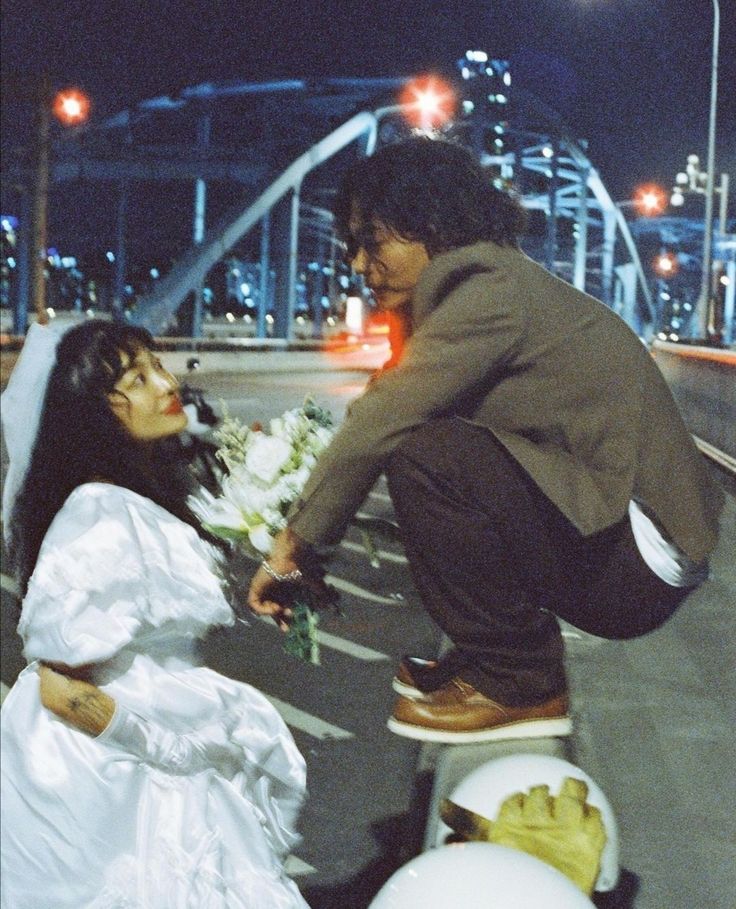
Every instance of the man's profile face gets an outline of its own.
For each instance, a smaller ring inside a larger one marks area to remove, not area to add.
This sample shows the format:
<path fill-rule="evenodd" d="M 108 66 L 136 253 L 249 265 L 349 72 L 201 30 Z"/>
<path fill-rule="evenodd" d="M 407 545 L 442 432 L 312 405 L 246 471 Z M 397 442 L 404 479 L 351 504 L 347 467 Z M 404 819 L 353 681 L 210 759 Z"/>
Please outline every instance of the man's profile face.
<path fill-rule="evenodd" d="M 346 241 L 348 258 L 354 272 L 363 276 L 366 284 L 373 294 L 377 304 L 383 310 L 393 311 L 410 302 L 420 276 L 430 259 L 424 243 L 402 237 L 388 227 L 379 223 L 366 223 L 355 210 L 349 224 L 350 234 Z"/>

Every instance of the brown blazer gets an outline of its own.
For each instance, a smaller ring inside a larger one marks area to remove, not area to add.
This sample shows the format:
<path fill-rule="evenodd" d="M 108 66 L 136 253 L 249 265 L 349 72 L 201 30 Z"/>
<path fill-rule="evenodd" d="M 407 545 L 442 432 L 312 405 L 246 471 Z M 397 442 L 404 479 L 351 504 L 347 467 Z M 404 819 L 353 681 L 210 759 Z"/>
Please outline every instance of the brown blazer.
<path fill-rule="evenodd" d="M 316 546 L 337 542 L 384 467 L 391 452 L 413 428 L 440 416 L 457 415 L 489 429 L 551 500 L 584 535 L 595 533 L 622 519 L 632 496 L 645 503 L 667 535 L 695 561 L 705 558 L 716 544 L 722 493 L 711 479 L 659 370 L 643 343 L 615 313 L 593 298 L 555 277 L 517 249 L 481 243 L 436 256 L 423 272 L 412 303 L 413 331 L 399 366 L 380 375 L 352 405 L 339 432 L 320 459 L 300 499 L 293 505 L 288 523 L 299 536 Z"/>

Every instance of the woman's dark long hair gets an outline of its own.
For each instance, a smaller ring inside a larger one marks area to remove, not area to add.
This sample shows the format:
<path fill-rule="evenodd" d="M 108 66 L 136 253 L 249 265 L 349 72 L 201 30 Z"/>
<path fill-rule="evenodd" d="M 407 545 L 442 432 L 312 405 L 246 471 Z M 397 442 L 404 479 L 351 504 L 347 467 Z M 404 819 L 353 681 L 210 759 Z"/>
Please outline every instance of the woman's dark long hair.
<path fill-rule="evenodd" d="M 155 349 L 153 338 L 142 328 L 100 320 L 92 320 L 69 329 L 57 347 L 56 362 L 50 375 L 38 431 L 29 467 L 12 511 L 9 550 L 11 565 L 24 593 L 35 566 L 42 541 L 54 517 L 77 486 L 93 480 L 105 480 L 132 490 L 152 500 L 200 531 L 197 521 L 185 504 L 193 485 L 178 437 L 143 443 L 132 437 L 111 409 L 108 396 L 123 374 L 121 351 L 133 359 L 140 348 Z"/>
<path fill-rule="evenodd" d="M 525 213 L 519 201 L 509 193 L 496 188 L 473 153 L 454 142 L 424 137 L 416 137 L 382 147 L 372 157 L 362 158 L 350 167 L 341 181 L 333 208 L 337 233 L 344 240 L 350 236 L 349 225 L 354 208 L 365 225 L 381 224 L 405 238 L 423 243 L 431 256 L 482 241 L 490 241 L 502 246 L 516 246 L 525 225 Z"/>

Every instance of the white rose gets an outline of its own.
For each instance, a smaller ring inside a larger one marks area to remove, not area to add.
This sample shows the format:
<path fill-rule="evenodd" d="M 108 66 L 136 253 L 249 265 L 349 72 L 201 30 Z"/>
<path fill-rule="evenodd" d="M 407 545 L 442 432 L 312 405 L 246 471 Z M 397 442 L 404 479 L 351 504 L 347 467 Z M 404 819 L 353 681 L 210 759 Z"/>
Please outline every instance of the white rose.
<path fill-rule="evenodd" d="M 283 418 L 279 417 L 270 420 L 269 427 L 271 435 L 277 437 L 282 438 L 286 437 L 285 424 Z"/>
<path fill-rule="evenodd" d="M 267 491 L 260 488 L 242 471 L 238 473 L 225 478 L 222 483 L 223 495 L 233 506 L 240 510 L 243 515 L 251 518 L 255 515 L 259 515 L 268 504 Z"/>
<path fill-rule="evenodd" d="M 247 451 L 245 459 L 245 466 L 256 478 L 269 485 L 277 478 L 282 469 L 290 459 L 292 452 L 291 446 L 284 439 L 259 433 Z"/>
<path fill-rule="evenodd" d="M 239 508 L 225 498 L 218 498 L 212 503 L 208 512 L 204 517 L 205 523 L 216 529 L 221 528 L 227 530 L 244 533 L 248 532 L 249 528 L 248 524 Z"/>
<path fill-rule="evenodd" d="M 314 431 L 321 444 L 325 447 L 330 444 L 335 433 L 333 429 L 327 427 L 319 426 Z"/>
<path fill-rule="evenodd" d="M 259 524 L 249 532 L 249 540 L 252 546 L 259 552 L 266 556 L 270 554 L 273 544 L 273 538 L 270 533 L 266 524 Z"/>
<path fill-rule="evenodd" d="M 295 494 L 299 494 L 303 489 L 308 479 L 311 472 L 311 464 L 307 463 L 303 463 L 297 470 L 288 475 L 291 487 Z"/>
<path fill-rule="evenodd" d="M 319 426 L 312 428 L 306 442 L 306 449 L 316 455 L 320 454 L 330 443 L 333 437 L 334 433 L 331 429 Z"/>
<path fill-rule="evenodd" d="M 264 521 L 268 527 L 270 532 L 274 534 L 285 528 L 286 524 L 286 520 L 279 509 L 267 509 L 263 516 Z"/>

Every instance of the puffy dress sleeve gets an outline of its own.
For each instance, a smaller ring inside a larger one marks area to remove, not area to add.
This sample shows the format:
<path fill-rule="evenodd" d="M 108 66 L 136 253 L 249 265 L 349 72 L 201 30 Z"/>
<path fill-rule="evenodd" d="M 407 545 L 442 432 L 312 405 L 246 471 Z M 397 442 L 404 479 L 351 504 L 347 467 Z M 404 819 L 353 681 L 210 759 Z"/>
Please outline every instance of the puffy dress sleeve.
<path fill-rule="evenodd" d="M 200 638 L 210 626 L 233 624 L 233 615 L 214 569 L 214 555 L 193 528 L 149 500 L 129 490 L 109 484 L 93 483 L 76 488 L 54 519 L 45 538 L 23 603 L 19 630 L 28 662 L 38 659 L 74 666 L 106 661 L 135 640 L 153 637 L 162 632 Z"/>

